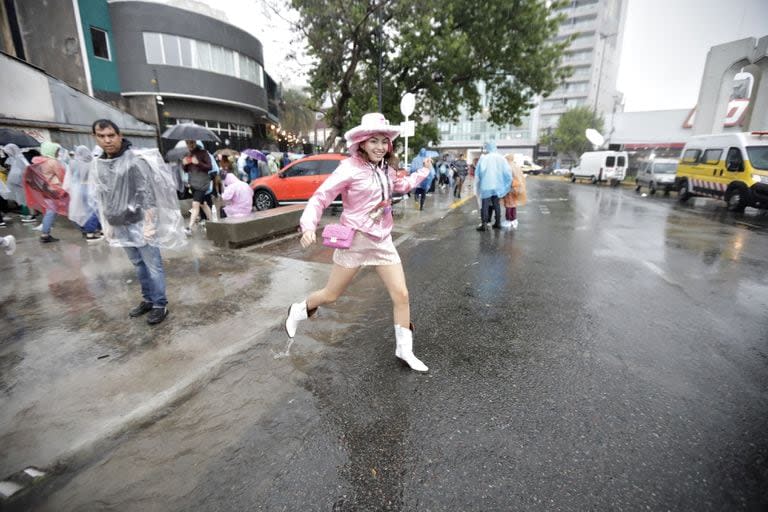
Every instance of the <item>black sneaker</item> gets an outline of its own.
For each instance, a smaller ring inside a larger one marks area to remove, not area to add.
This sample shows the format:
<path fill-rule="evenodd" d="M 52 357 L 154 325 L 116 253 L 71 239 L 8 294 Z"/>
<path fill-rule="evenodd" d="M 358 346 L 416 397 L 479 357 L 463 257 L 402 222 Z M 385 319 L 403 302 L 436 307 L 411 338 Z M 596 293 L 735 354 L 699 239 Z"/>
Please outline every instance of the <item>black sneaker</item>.
<path fill-rule="evenodd" d="M 483 224 L 481 224 L 475 229 L 478 231 L 486 231 L 486 226 L 483 222 Z"/>
<path fill-rule="evenodd" d="M 157 308 L 153 307 L 150 312 L 147 318 L 147 322 L 149 325 L 153 325 L 161 323 L 166 317 L 168 313 L 168 309 L 165 307 L 161 307 Z"/>
<path fill-rule="evenodd" d="M 153 304 L 150 302 L 142 301 L 139 305 L 132 309 L 129 313 L 129 317 L 137 317 L 145 314 L 149 312 L 153 309 Z"/>
<path fill-rule="evenodd" d="M 42 235 L 40 238 L 40 242 L 43 243 L 48 243 L 57 242 L 60 240 L 50 235 Z"/>
<path fill-rule="evenodd" d="M 499 224 L 493 224 L 492 228 L 495 229 L 501 229 L 501 225 Z"/>

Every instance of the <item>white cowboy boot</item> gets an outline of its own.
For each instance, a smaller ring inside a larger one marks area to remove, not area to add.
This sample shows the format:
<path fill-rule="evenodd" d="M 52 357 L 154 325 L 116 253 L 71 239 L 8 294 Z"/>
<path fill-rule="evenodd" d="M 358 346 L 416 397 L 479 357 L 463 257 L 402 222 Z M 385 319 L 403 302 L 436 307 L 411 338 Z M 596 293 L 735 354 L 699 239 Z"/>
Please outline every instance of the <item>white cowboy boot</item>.
<path fill-rule="evenodd" d="M 299 322 L 306 319 L 314 314 L 317 310 L 317 307 L 310 311 L 307 308 L 306 300 L 301 302 L 292 304 L 289 308 L 288 314 L 285 321 L 285 329 L 289 337 L 292 338 L 295 336 L 298 325 Z"/>
<path fill-rule="evenodd" d="M 428 367 L 423 363 L 414 355 L 412 350 L 413 344 L 413 333 L 411 329 L 404 328 L 399 325 L 395 324 L 396 344 L 396 356 L 407 364 L 408 364 L 411 369 L 421 372 L 428 372 Z"/>

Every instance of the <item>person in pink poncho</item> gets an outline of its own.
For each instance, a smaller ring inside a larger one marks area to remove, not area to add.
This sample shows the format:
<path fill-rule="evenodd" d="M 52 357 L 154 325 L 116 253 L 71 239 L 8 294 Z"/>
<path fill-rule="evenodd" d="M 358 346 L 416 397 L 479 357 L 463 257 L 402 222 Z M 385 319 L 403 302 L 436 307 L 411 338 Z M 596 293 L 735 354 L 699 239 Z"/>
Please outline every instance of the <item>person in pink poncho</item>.
<path fill-rule="evenodd" d="M 60 148 L 59 144 L 46 141 L 41 144 L 41 156 L 34 157 L 30 165 L 24 170 L 23 179 L 27 206 L 32 209 L 45 212 L 41 228 L 40 243 L 56 242 L 60 239 L 51 236 L 51 231 L 56 215 L 67 215 L 69 204 L 69 195 L 63 187 L 66 170 L 57 157 Z"/>
<path fill-rule="evenodd" d="M 360 125 L 346 132 L 345 137 L 350 154 L 316 191 L 309 201 L 300 220 L 301 246 L 306 248 L 316 242 L 316 232 L 323 210 L 340 194 L 342 198 L 343 210 L 339 223 L 355 230 L 351 247 L 347 249 L 336 249 L 333 256 L 333 267 L 325 287 L 310 294 L 305 300 L 291 305 L 285 323 L 285 328 L 289 337 L 294 338 L 299 322 L 313 315 L 319 306 L 337 301 L 362 266 L 373 266 L 386 287 L 392 300 L 396 343 L 395 355 L 413 370 L 425 372 L 429 369 L 413 353 L 413 327 L 411 323 L 408 291 L 401 261 L 391 237 L 392 224 L 392 192 L 405 193 L 418 185 L 429 173 L 432 166 L 431 159 L 425 160 L 422 168 L 406 177 L 399 177 L 386 158 L 393 153 L 393 141 L 399 134 L 399 128 L 390 125 L 381 113 L 364 114 Z"/>
<path fill-rule="evenodd" d="M 231 172 L 227 172 L 224 181 L 224 190 L 221 197 L 225 204 L 223 209 L 227 217 L 240 217 L 245 216 L 251 213 L 253 204 L 253 191 L 249 185 L 241 181 Z"/>

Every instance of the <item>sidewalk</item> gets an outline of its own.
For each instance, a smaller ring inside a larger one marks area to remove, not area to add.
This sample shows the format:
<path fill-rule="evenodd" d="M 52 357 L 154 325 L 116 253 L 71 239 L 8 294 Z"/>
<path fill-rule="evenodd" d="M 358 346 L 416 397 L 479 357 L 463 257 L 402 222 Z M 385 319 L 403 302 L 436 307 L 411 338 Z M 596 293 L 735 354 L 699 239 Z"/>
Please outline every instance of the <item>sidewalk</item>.
<path fill-rule="evenodd" d="M 323 274 L 315 264 L 258 254 L 215 249 L 198 235 L 184 252 L 164 251 L 170 314 L 165 322 L 152 328 L 142 318 L 130 319 L 126 313 L 141 299 L 135 271 L 122 250 L 103 243 L 87 245 L 74 229 L 54 229 L 61 242 L 42 245 L 37 240 L 37 232 L 16 223 L 3 231 L 17 236 L 18 246 L 15 256 L 0 255 L 2 301 L 0 311 L 5 336 L 0 349 L 0 383 L 4 401 L 0 411 L 0 479 L 30 466 L 48 470 L 95 446 L 98 442 L 143 422 L 206 382 L 226 358 L 248 348 L 261 335 L 279 325 L 286 302 L 318 285 Z"/>
<path fill-rule="evenodd" d="M 278 243 L 292 248 L 277 255 L 267 247 L 233 250 L 214 248 L 199 231 L 184 251 L 164 251 L 170 315 L 165 322 L 155 327 L 147 325 L 143 317 L 132 319 L 126 314 L 141 298 L 135 272 L 122 249 L 109 247 L 105 242 L 87 244 L 66 219 L 59 219 L 53 230 L 59 243 L 39 244 L 39 233 L 10 215 L 12 220 L 0 235 L 13 234 L 19 243 L 13 257 L 0 252 L 0 315 L 4 334 L 0 348 L 0 389 L 4 393 L 0 414 L 0 481 L 31 466 L 47 472 L 79 460 L 116 436 L 151 420 L 208 383 L 234 355 L 257 346 L 269 357 L 284 349 L 286 338 L 281 326 L 287 303 L 325 284 L 332 251 L 321 245 L 303 252 L 297 244 Z M 396 238 L 420 224 L 438 221 L 456 206 L 448 190 L 428 196 L 424 212 L 407 196 L 395 209 Z M 332 222 L 338 217 L 326 216 L 325 222 Z"/>

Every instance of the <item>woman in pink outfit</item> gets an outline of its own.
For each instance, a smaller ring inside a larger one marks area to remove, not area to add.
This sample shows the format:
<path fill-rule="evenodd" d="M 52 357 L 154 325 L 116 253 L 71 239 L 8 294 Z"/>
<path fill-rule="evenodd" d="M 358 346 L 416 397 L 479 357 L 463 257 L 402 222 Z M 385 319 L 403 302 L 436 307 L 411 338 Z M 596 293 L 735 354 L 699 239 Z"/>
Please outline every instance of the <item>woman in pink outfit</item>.
<path fill-rule="evenodd" d="M 432 165 L 431 159 L 426 159 L 422 169 L 405 177 L 397 177 L 395 169 L 389 166 L 384 156 L 393 152 L 392 142 L 399 134 L 399 129 L 390 125 L 381 113 L 364 114 L 360 125 L 346 132 L 345 136 L 350 155 L 317 190 L 308 202 L 300 221 L 302 247 L 306 248 L 316 242 L 316 232 L 323 210 L 341 193 L 343 208 L 340 223 L 356 230 L 351 247 L 347 249 L 336 249 L 333 256 L 333 267 L 326 286 L 312 293 L 303 301 L 290 306 L 284 327 L 290 338 L 294 337 L 300 321 L 312 316 L 319 306 L 336 301 L 362 266 L 373 266 L 387 289 L 393 303 L 396 343 L 395 355 L 416 371 L 426 372 L 428 368 L 413 353 L 413 329 L 410 319 L 409 297 L 402 264 L 391 237 L 392 224 L 392 192 L 405 193 L 415 187 L 428 175 Z"/>
<path fill-rule="evenodd" d="M 233 173 L 228 172 L 224 179 L 224 190 L 221 197 L 225 204 L 223 209 L 227 217 L 240 217 L 245 216 L 251 213 L 253 205 L 253 191 L 249 185 L 241 181 Z"/>

